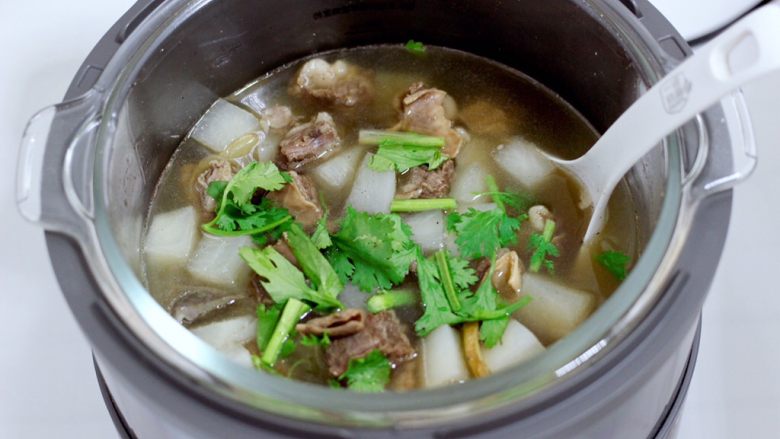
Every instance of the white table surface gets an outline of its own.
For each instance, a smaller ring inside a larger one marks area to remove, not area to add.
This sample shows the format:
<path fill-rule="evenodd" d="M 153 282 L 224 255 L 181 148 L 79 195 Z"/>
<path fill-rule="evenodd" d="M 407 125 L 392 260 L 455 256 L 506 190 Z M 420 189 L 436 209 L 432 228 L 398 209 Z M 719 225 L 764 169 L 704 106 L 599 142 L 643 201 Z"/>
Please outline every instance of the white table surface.
<path fill-rule="evenodd" d="M 15 211 L 13 191 L 17 147 L 26 119 L 38 109 L 59 100 L 85 56 L 111 24 L 132 4 L 132 0 L 85 0 L 73 1 L 43 0 L 20 2 L 0 1 L 0 45 L 4 53 L 0 66 L 0 234 L 0 305 L 6 326 L 0 333 L 0 438 L 110 438 L 116 435 L 97 388 L 89 349 L 60 293 L 50 266 L 40 229 L 24 222 Z M 772 438 L 780 433 L 780 296 L 772 270 L 779 270 L 777 253 L 780 248 L 780 123 L 777 106 L 780 101 L 780 77 L 774 77 L 746 89 L 760 149 L 760 164 L 751 179 L 736 190 L 732 224 L 723 258 L 704 312 L 704 327 L 700 354 L 680 429 L 681 439 Z M 682 28 L 699 29 L 684 22 L 687 15 L 674 8 L 676 1 L 656 0 Z"/>

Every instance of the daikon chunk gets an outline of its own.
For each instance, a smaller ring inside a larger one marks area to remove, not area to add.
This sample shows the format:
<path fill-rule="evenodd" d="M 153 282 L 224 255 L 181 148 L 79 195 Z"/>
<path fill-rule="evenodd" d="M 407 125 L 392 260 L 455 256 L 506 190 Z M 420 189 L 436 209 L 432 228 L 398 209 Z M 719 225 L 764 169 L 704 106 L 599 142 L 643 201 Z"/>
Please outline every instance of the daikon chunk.
<path fill-rule="evenodd" d="M 144 251 L 151 263 L 183 263 L 189 258 L 198 235 L 197 216 L 195 209 L 189 206 L 183 208 L 155 215 L 149 227 L 144 246 Z"/>
<path fill-rule="evenodd" d="M 239 248 L 252 245 L 252 241 L 249 236 L 231 237 L 220 237 L 204 234 L 188 263 L 187 268 L 192 275 L 200 280 L 223 286 L 243 285 L 248 279 L 250 269 L 239 256 Z"/>
<path fill-rule="evenodd" d="M 216 152 L 221 152 L 237 138 L 251 132 L 261 130 L 260 121 L 251 113 L 223 99 L 218 99 L 197 123 L 191 133 L 191 137 Z"/>
<path fill-rule="evenodd" d="M 255 338 L 256 334 L 257 321 L 254 317 L 244 316 L 210 324 L 192 329 L 191 332 L 210 345 L 221 352 L 234 361 L 245 366 L 252 367 L 251 355 L 243 345 Z"/>
<path fill-rule="evenodd" d="M 313 168 L 311 174 L 321 188 L 333 191 L 340 191 L 350 183 L 354 175 L 356 166 L 358 162 L 364 154 L 364 149 L 359 147 L 351 147 Z"/>
<path fill-rule="evenodd" d="M 412 239 L 422 247 L 423 251 L 429 252 L 438 250 L 444 247 L 445 241 L 445 224 L 443 212 L 438 210 L 429 211 L 406 215 L 404 221 L 412 230 L 413 234 Z"/>
<path fill-rule="evenodd" d="M 450 196 L 456 199 L 460 205 L 468 205 L 478 203 L 486 199 L 486 197 L 476 195 L 487 191 L 485 180 L 487 174 L 481 166 L 477 163 L 476 163 L 457 169 L 453 181 Z"/>
<path fill-rule="evenodd" d="M 423 375 L 425 387 L 437 387 L 465 380 L 470 376 L 463 357 L 459 332 L 448 325 L 441 325 L 422 340 L 423 360 Z"/>
<path fill-rule="evenodd" d="M 534 300 L 513 315 L 527 327 L 545 344 L 549 344 L 567 335 L 589 316 L 596 304 L 596 298 L 590 293 L 565 286 L 543 275 L 534 273 L 524 273 L 522 284 L 522 295 L 531 295 Z"/>
<path fill-rule="evenodd" d="M 490 349 L 483 350 L 483 357 L 490 370 L 494 373 L 525 361 L 545 351 L 544 347 L 532 332 L 514 319 L 510 319 L 509 323 L 499 344 Z"/>
<path fill-rule="evenodd" d="M 346 206 L 351 206 L 359 211 L 364 211 L 370 213 L 390 213 L 390 205 L 394 197 L 396 189 L 396 177 L 394 171 L 378 172 L 370 168 L 368 164 L 373 154 L 367 152 L 362 161 L 355 177 L 351 192 L 346 201 Z"/>
<path fill-rule="evenodd" d="M 497 164 L 513 178 L 527 189 L 531 189 L 536 186 L 554 171 L 555 167 L 553 163 L 544 156 L 533 143 L 521 138 L 517 138 L 507 144 L 498 146 L 494 154 L 494 158 Z"/>

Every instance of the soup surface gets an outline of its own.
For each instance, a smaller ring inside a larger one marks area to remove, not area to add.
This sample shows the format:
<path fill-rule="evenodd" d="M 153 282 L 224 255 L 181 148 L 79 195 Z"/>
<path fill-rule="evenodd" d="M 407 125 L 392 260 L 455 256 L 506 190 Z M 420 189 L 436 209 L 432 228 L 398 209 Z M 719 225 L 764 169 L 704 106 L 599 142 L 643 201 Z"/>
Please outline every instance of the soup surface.
<path fill-rule="evenodd" d="M 596 141 L 597 134 L 582 116 L 552 92 L 522 73 L 474 55 L 443 48 L 387 45 L 329 52 L 285 65 L 213 104 L 177 149 L 160 179 L 150 210 L 144 252 L 147 289 L 177 320 L 226 355 L 259 371 L 359 391 L 406 390 L 438 386 L 485 376 L 532 358 L 576 328 L 615 290 L 638 254 L 635 209 L 624 183 L 612 196 L 605 230 L 588 247 L 581 244 L 591 209 L 581 201 L 577 184 L 538 153 L 538 149 L 567 158 L 577 157 Z"/>

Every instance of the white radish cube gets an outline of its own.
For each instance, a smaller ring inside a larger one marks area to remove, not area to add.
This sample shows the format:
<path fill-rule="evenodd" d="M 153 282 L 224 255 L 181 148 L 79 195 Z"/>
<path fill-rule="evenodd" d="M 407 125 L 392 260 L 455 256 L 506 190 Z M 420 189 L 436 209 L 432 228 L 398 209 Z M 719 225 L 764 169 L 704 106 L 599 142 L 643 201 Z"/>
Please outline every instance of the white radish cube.
<path fill-rule="evenodd" d="M 364 153 L 364 149 L 359 147 L 352 147 L 346 149 L 337 155 L 318 165 L 312 169 L 311 174 L 319 185 L 327 190 L 336 191 L 340 191 L 351 182 L 357 165 Z"/>
<path fill-rule="evenodd" d="M 532 189 L 540 183 L 554 171 L 555 165 L 543 155 L 533 143 L 521 138 L 517 138 L 507 144 L 498 146 L 494 154 L 494 158 L 497 164 L 513 178 L 527 189 Z"/>
<path fill-rule="evenodd" d="M 240 248 L 253 245 L 250 236 L 230 237 L 220 237 L 204 234 L 188 263 L 187 269 L 195 278 L 221 286 L 230 286 L 241 285 L 248 280 L 250 269 L 239 255 Z"/>
<path fill-rule="evenodd" d="M 245 316 L 222 321 L 191 329 L 191 332 L 210 345 L 224 354 L 233 361 L 248 367 L 252 367 L 251 355 L 243 345 L 255 338 L 256 334 L 257 320 L 253 317 Z"/>
<path fill-rule="evenodd" d="M 448 325 L 442 325 L 433 331 L 426 337 L 422 339 L 423 363 L 423 375 L 425 387 L 436 387 L 458 382 L 468 379 L 469 373 L 462 353 L 460 333 Z"/>
<path fill-rule="evenodd" d="M 260 121 L 251 113 L 223 99 L 218 99 L 201 118 L 191 131 L 191 137 L 216 152 L 221 152 L 237 138 L 248 133 L 261 130 Z"/>
<path fill-rule="evenodd" d="M 346 206 L 352 206 L 355 210 L 371 213 L 389 213 L 391 203 L 394 197 L 396 189 L 396 176 L 394 171 L 378 172 L 372 169 L 368 165 L 373 154 L 366 153 L 361 163 L 354 180 L 351 192 L 346 201 Z"/>
<path fill-rule="evenodd" d="M 453 181 L 450 196 L 456 199 L 460 205 L 467 205 L 477 203 L 487 197 L 475 195 L 488 191 L 485 181 L 486 176 L 488 175 L 478 163 L 474 163 L 457 169 Z"/>
<path fill-rule="evenodd" d="M 144 246 L 144 251 L 149 261 L 154 264 L 163 263 L 184 263 L 189 258 L 198 235 L 197 214 L 194 208 L 190 206 L 155 215 L 149 227 Z"/>
<path fill-rule="evenodd" d="M 256 335 L 257 319 L 251 316 L 243 316 L 209 324 L 191 329 L 191 332 L 210 345 L 219 350 L 225 350 L 238 345 L 239 346 L 253 339 Z"/>
<path fill-rule="evenodd" d="M 445 241 L 445 222 L 443 212 L 438 210 L 429 211 L 411 214 L 405 216 L 404 221 L 412 230 L 413 234 L 412 238 L 425 252 L 436 251 L 444 247 Z"/>
<path fill-rule="evenodd" d="M 261 162 L 274 161 L 279 151 L 279 146 L 282 136 L 277 132 L 270 131 L 264 138 L 257 147 L 256 152 L 257 160 Z"/>
<path fill-rule="evenodd" d="M 483 350 L 483 356 L 484 360 L 491 372 L 497 372 L 528 360 L 533 357 L 540 354 L 545 351 L 545 348 L 531 331 L 514 319 L 510 319 L 509 323 L 502 337 L 501 342 L 492 348 Z"/>
<path fill-rule="evenodd" d="M 567 335 L 589 316 L 596 304 L 596 299 L 591 293 L 566 286 L 544 275 L 529 272 L 523 275 L 522 286 L 522 295 L 529 295 L 533 298 L 531 302 L 513 315 L 528 328 L 546 345 L 550 344 Z"/>

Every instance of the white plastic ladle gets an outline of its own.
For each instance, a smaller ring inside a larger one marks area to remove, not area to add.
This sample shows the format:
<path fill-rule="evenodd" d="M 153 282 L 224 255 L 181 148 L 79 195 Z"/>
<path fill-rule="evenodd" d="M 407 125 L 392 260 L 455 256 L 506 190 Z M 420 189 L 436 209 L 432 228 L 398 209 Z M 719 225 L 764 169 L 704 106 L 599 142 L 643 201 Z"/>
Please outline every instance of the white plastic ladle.
<path fill-rule="evenodd" d="M 651 150 L 666 136 L 727 95 L 748 82 L 775 71 L 780 71 L 780 4 L 772 3 L 749 14 L 731 26 L 684 61 L 636 101 L 620 116 L 587 153 L 577 159 L 568 161 L 550 157 L 560 168 L 576 177 L 584 187 L 583 201 L 593 204 L 593 214 L 583 240 L 587 243 L 600 232 L 605 222 L 606 206 L 615 187 L 632 166 Z"/>

